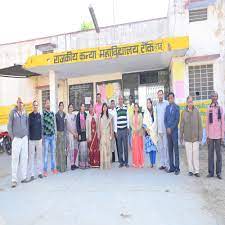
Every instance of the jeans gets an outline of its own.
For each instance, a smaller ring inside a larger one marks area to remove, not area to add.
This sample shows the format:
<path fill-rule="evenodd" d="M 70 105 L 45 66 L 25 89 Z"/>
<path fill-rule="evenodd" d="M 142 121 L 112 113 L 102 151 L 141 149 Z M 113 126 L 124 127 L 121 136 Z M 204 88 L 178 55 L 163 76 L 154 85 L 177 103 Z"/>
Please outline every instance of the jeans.
<path fill-rule="evenodd" d="M 155 165 L 156 161 L 156 151 L 152 151 L 146 154 L 150 155 L 149 156 L 150 162 L 151 165 Z"/>
<path fill-rule="evenodd" d="M 49 136 L 45 135 L 44 138 L 44 171 L 47 172 L 48 166 L 48 151 L 50 146 L 51 162 L 51 170 L 54 170 L 56 168 L 55 157 L 55 145 L 56 147 L 55 140 L 55 136 L 53 135 Z"/>
<path fill-rule="evenodd" d="M 170 169 L 172 171 L 180 171 L 179 164 L 179 156 L 178 139 L 178 131 L 174 130 L 176 131 L 172 131 L 171 135 L 167 134 L 168 144 L 169 159 Z M 174 163 L 175 160 L 175 165 Z"/>

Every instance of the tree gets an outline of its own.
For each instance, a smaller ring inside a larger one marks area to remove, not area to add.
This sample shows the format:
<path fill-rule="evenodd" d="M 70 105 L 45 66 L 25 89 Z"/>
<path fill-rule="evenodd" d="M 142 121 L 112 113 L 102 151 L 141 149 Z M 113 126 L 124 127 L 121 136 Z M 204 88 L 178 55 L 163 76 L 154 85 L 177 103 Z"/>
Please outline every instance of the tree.
<path fill-rule="evenodd" d="M 94 29 L 94 24 L 92 22 L 88 21 L 84 21 L 81 25 L 81 31 L 90 30 L 90 29 Z"/>

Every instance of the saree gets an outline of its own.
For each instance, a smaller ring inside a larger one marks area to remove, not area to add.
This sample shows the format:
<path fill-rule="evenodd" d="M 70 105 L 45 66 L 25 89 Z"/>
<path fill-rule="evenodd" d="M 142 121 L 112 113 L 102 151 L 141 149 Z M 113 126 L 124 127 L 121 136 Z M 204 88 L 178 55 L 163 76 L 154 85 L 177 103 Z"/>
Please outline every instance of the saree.
<path fill-rule="evenodd" d="M 78 140 L 74 137 L 73 133 L 76 133 L 76 115 L 68 113 L 66 117 L 66 144 L 67 148 L 68 168 L 69 168 L 72 166 L 76 165 L 76 161 L 78 153 Z"/>
<path fill-rule="evenodd" d="M 132 118 L 132 128 L 133 126 L 132 133 L 132 150 L 133 166 L 137 168 L 142 168 L 144 165 L 144 160 L 143 147 L 143 143 L 142 126 L 142 118 L 141 114 L 137 114 L 139 115 L 134 115 Z"/>
<path fill-rule="evenodd" d="M 90 135 L 91 139 L 88 143 L 89 151 L 89 163 L 91 167 L 99 167 L 100 165 L 100 155 L 98 139 L 97 130 L 97 123 L 94 117 L 92 117 L 90 122 L 89 120 L 90 129 L 91 129 Z"/>
<path fill-rule="evenodd" d="M 100 168 L 103 169 L 109 169 L 111 168 L 112 160 L 111 140 L 110 139 L 110 129 L 111 117 L 107 118 L 104 114 L 103 117 L 100 118 L 100 126 L 99 124 L 101 136 L 100 141 Z"/>

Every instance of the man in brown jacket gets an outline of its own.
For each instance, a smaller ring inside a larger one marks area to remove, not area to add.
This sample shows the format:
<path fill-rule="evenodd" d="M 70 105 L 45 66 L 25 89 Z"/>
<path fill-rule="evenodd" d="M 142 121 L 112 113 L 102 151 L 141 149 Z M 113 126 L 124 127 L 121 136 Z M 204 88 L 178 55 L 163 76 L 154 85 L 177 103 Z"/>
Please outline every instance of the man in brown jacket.
<path fill-rule="evenodd" d="M 182 112 L 180 126 L 180 141 L 182 144 L 184 139 L 188 165 L 189 173 L 189 177 L 195 175 L 196 177 L 200 177 L 199 170 L 199 144 L 202 140 L 202 123 L 200 114 L 198 110 L 193 104 L 193 99 L 190 95 L 187 98 L 187 105 L 186 109 Z"/>

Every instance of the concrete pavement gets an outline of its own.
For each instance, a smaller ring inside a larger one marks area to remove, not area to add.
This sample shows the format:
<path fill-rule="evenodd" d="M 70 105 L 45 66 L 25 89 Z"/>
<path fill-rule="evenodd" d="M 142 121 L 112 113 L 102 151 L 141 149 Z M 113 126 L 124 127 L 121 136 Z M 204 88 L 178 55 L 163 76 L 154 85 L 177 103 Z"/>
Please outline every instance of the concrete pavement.
<path fill-rule="evenodd" d="M 145 169 L 125 168 L 119 169 L 115 163 L 113 168 L 107 171 L 103 171 L 96 169 L 69 171 L 63 174 L 51 175 L 47 178 L 39 179 L 27 184 L 21 184 L 15 189 L 10 189 L 10 177 L 0 178 L 0 225 L 118 225 L 122 224 L 139 225 L 217 225 L 216 220 L 208 210 L 209 209 L 198 187 L 198 178 L 188 177 L 185 170 L 178 176 L 166 173 L 157 169 L 143 168 Z"/>

